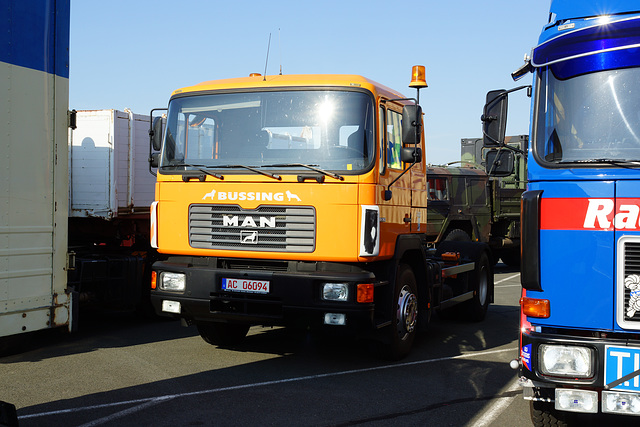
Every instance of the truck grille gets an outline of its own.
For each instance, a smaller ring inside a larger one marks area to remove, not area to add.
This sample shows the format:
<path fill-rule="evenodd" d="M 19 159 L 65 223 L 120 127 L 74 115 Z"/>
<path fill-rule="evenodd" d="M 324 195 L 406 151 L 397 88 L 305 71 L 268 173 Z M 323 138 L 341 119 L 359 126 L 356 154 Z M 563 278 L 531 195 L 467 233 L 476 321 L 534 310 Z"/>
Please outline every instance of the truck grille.
<path fill-rule="evenodd" d="M 618 254 L 619 260 L 618 267 L 623 270 L 618 272 L 617 291 L 617 318 L 621 328 L 640 329 L 640 236 L 623 236 L 618 243 Z"/>
<path fill-rule="evenodd" d="M 189 234 L 190 246 L 194 248 L 212 249 L 290 252 L 306 253 L 313 252 L 315 248 L 315 209 L 310 207 L 261 206 L 254 210 L 246 210 L 236 205 L 208 205 L 199 204 L 189 206 Z"/>

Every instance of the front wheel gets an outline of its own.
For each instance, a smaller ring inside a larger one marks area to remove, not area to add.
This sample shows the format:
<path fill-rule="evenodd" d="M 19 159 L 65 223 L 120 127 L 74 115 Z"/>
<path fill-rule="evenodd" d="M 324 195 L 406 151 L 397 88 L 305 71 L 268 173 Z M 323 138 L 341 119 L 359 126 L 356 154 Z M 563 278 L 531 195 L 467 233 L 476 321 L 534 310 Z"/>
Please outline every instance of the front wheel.
<path fill-rule="evenodd" d="M 384 348 L 385 356 L 390 359 L 397 360 L 407 355 L 410 351 L 417 333 L 418 313 L 417 285 L 414 273 L 410 266 L 405 264 L 401 264 L 398 269 L 394 286 L 394 293 L 391 317 L 392 323 L 388 330 L 387 341 Z"/>
<path fill-rule="evenodd" d="M 557 410 L 554 408 L 554 404 L 548 402 L 534 401 L 530 401 L 530 414 L 533 425 L 537 427 L 542 427 L 546 426 L 565 427 L 568 425 L 567 420 L 567 414 Z"/>
<path fill-rule="evenodd" d="M 205 323 L 197 323 L 198 332 L 204 341 L 210 344 L 223 346 L 234 345 L 240 343 L 244 339 L 248 332 L 250 325 L 246 324 L 222 323 L 216 322 L 209 322 Z"/>

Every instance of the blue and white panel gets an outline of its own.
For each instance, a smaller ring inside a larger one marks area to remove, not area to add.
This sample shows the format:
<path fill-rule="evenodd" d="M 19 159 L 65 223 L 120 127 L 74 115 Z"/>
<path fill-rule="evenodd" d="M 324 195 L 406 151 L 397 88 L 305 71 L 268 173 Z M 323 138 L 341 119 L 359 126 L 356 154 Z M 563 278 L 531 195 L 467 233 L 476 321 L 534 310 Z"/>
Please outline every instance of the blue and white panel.
<path fill-rule="evenodd" d="M 0 337 L 60 325 L 70 325 L 70 296 L 66 294 L 67 213 L 68 199 L 67 164 L 68 57 L 69 33 L 69 1 L 41 0 L 0 0 L 4 26 L 0 34 L 0 107 L 3 112 L 0 128 L 4 155 L 0 156 L 0 278 Z"/>

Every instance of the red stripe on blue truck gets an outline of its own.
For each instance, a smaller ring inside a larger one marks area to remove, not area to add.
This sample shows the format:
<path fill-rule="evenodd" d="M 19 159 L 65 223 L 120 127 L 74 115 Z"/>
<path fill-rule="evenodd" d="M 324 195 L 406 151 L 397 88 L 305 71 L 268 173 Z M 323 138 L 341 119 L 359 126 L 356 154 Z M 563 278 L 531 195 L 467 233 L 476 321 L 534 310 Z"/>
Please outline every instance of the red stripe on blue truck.
<path fill-rule="evenodd" d="M 640 198 L 543 198 L 541 202 L 540 223 L 540 229 L 545 230 L 597 230 L 608 231 L 619 230 L 640 231 L 639 219 L 640 209 Z"/>

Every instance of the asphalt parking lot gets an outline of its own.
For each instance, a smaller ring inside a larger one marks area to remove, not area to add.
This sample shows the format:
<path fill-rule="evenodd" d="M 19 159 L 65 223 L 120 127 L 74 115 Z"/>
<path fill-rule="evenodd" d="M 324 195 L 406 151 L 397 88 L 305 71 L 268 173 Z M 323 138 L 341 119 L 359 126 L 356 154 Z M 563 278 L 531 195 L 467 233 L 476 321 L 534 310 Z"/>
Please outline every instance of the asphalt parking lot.
<path fill-rule="evenodd" d="M 183 328 L 175 321 L 141 320 L 126 314 L 86 319 L 79 333 L 72 335 L 38 334 L 19 344 L 14 354 L 0 358 L 0 399 L 17 405 L 20 426 L 48 426 L 229 425 L 389 426 L 400 425 L 477 426 L 503 425 L 530 426 L 528 408 L 516 383 L 516 374 L 507 363 L 517 355 L 518 302 L 520 291 L 519 272 L 499 266 L 496 271 L 496 299 L 483 322 L 475 323 L 434 318 L 428 331 L 419 337 L 411 354 L 403 360 L 391 363 L 377 358 L 364 343 L 347 338 L 321 339 L 307 333 L 280 328 L 253 327 L 245 341 L 235 348 L 219 348 L 205 343 L 194 328 Z"/>

